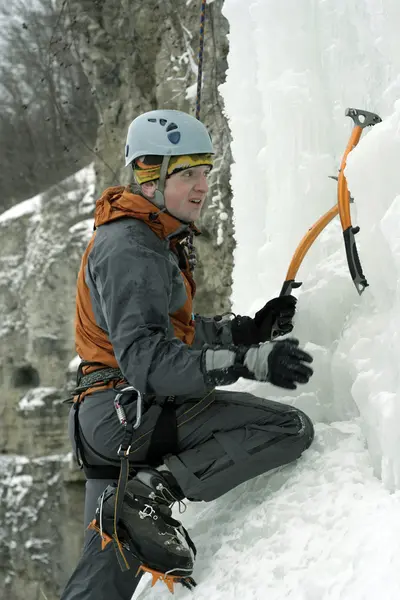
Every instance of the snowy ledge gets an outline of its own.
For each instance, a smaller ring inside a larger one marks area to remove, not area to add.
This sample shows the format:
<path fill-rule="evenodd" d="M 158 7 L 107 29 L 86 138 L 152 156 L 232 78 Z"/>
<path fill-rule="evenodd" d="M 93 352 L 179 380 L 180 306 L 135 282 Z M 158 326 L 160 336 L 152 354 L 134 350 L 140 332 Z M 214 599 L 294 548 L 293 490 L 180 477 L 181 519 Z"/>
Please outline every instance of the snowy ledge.
<path fill-rule="evenodd" d="M 78 202 L 81 214 L 85 214 L 92 213 L 95 202 L 94 198 L 95 188 L 95 174 L 94 165 L 92 164 L 69 176 L 65 179 L 51 188 L 56 196 L 61 196 L 72 204 Z M 19 203 L 4 212 L 0 216 L 0 227 L 9 225 L 11 221 L 19 219 L 25 216 L 39 218 L 40 213 L 45 209 L 45 203 L 43 202 L 44 194 L 41 193 Z M 63 186 L 74 186 L 69 191 L 63 192 Z"/>
<path fill-rule="evenodd" d="M 19 402 L 17 408 L 18 411 L 29 412 L 45 406 L 57 404 L 61 403 L 60 396 L 60 389 L 53 387 L 37 387 L 28 391 L 25 395 Z"/>

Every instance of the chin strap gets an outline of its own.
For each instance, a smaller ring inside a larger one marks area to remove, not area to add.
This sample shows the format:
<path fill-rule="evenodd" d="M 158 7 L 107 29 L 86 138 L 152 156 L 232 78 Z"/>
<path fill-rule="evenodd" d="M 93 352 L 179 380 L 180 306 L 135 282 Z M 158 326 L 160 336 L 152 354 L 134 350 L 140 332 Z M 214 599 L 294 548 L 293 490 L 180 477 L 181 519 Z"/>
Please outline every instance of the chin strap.
<path fill-rule="evenodd" d="M 168 169 L 171 157 L 167 155 L 163 157 L 160 169 L 160 176 L 158 182 L 157 188 L 155 191 L 154 197 L 151 198 L 142 193 L 144 197 L 160 209 L 158 213 L 154 213 L 156 219 L 160 213 L 164 213 L 168 214 L 179 221 L 183 224 L 179 231 L 170 235 L 175 235 L 186 228 L 190 223 L 183 221 L 169 212 L 166 207 L 165 204 L 164 190 L 167 177 Z"/>
<path fill-rule="evenodd" d="M 160 171 L 160 175 L 154 197 L 151 200 L 157 207 L 164 211 L 165 210 L 165 205 L 164 192 L 168 169 L 170 161 L 171 156 L 164 156 L 161 164 Z"/>

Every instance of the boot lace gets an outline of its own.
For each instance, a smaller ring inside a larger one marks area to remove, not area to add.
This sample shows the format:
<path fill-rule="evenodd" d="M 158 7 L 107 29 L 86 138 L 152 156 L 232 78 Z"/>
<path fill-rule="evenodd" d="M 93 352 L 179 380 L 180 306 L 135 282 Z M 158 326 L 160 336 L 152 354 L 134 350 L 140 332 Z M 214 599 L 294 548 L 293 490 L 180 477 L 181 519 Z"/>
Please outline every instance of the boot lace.
<path fill-rule="evenodd" d="M 178 503 L 178 508 L 179 514 L 183 514 L 187 509 L 186 503 L 182 500 L 178 499 L 171 491 L 170 489 L 165 486 L 161 482 L 156 486 L 156 490 L 158 494 L 153 492 L 155 500 L 160 500 L 165 503 L 171 508 L 175 503 Z"/>

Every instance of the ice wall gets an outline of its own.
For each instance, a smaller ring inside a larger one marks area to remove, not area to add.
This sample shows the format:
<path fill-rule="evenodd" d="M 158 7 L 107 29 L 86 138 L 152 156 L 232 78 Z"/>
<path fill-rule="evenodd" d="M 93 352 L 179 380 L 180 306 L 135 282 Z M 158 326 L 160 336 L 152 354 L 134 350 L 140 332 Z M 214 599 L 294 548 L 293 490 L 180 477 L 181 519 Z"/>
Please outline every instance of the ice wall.
<path fill-rule="evenodd" d="M 398 371 L 400 302 L 398 288 L 400 237 L 399 215 L 400 211 L 400 104 L 395 104 L 400 95 L 400 3 L 396 0 L 281 0 L 257 0 L 245 3 L 241 0 L 225 0 L 224 11 L 230 23 L 230 49 L 227 81 L 221 88 L 234 139 L 232 177 L 237 244 L 234 272 L 233 309 L 242 314 L 251 314 L 279 292 L 292 254 L 307 229 L 336 202 L 336 183 L 328 177 L 337 173 L 353 124 L 343 113 L 350 106 L 377 112 L 384 122 L 365 132 L 357 148 L 349 158 L 346 174 L 355 203 L 352 210 L 353 224 L 361 226 L 361 233 L 356 237 L 362 262 L 370 287 L 359 297 L 348 272 L 340 223 L 337 219 L 322 233 L 305 258 L 298 275 L 303 285 L 296 293 L 299 299 L 295 333 L 315 356 L 315 376 L 308 386 L 283 399 L 307 410 L 315 420 L 328 422 L 351 418 L 360 418 L 376 472 L 390 489 L 400 487 L 400 452 Z M 257 393 L 282 399 L 280 391 L 270 386 L 254 385 Z"/>

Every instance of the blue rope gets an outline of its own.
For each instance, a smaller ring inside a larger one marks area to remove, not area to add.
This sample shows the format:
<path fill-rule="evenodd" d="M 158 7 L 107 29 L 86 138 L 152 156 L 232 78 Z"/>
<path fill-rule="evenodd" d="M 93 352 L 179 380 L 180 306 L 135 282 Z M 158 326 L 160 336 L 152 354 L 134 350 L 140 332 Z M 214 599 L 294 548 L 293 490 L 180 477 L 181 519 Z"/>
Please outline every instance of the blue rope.
<path fill-rule="evenodd" d="M 198 59 L 198 73 L 197 84 L 196 107 L 196 119 L 200 120 L 201 94 L 202 80 L 203 62 L 204 40 L 205 14 L 207 0 L 202 0 L 201 6 L 200 25 L 200 37 Z"/>

